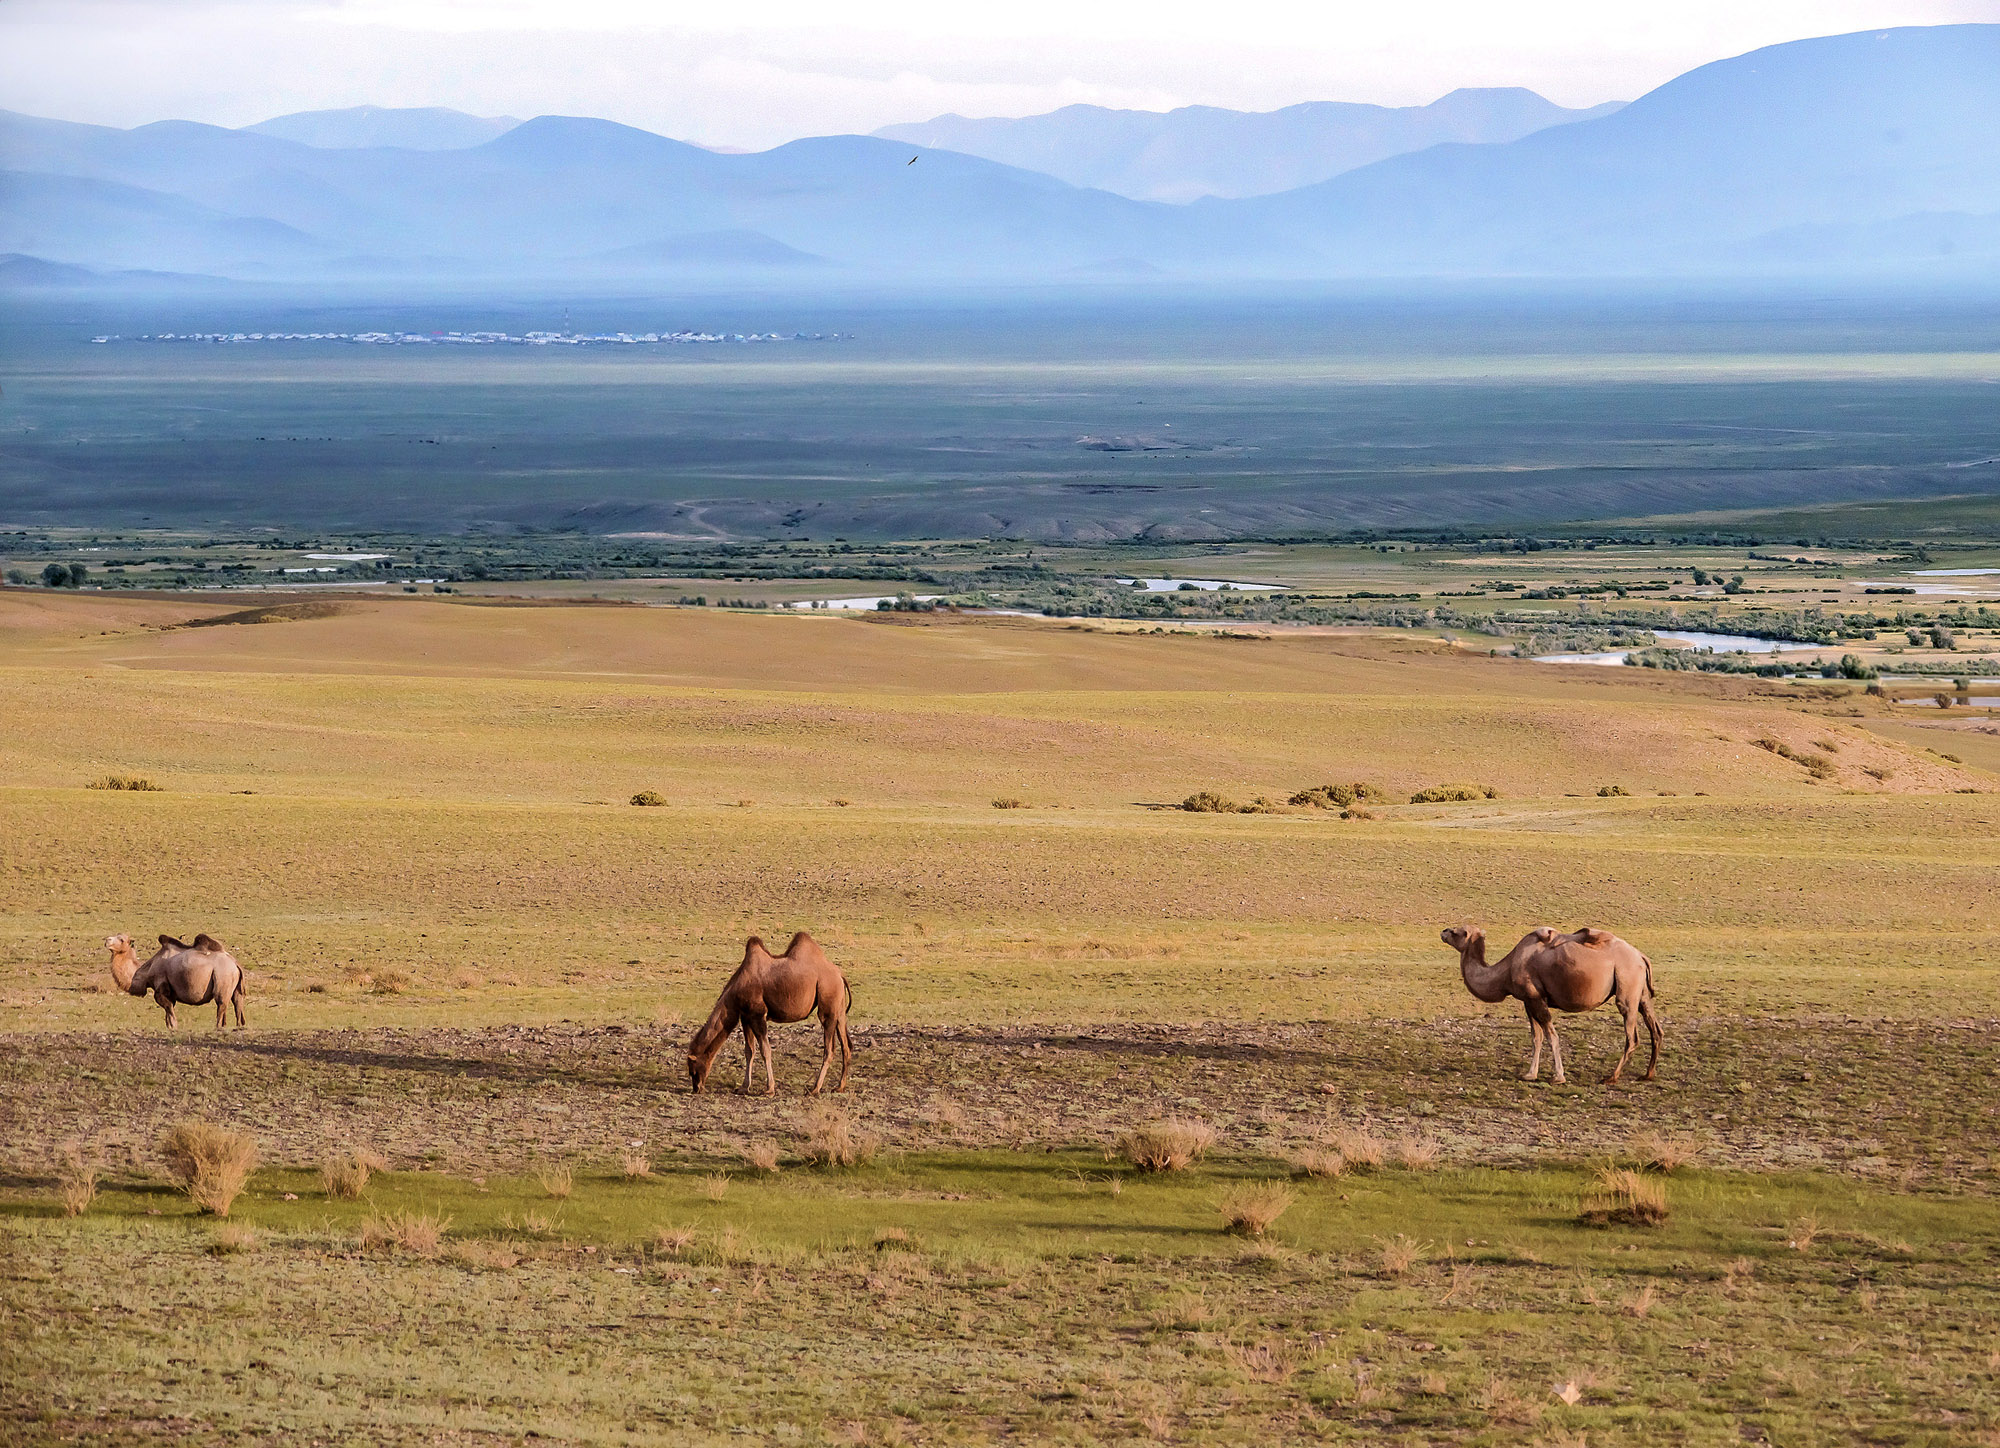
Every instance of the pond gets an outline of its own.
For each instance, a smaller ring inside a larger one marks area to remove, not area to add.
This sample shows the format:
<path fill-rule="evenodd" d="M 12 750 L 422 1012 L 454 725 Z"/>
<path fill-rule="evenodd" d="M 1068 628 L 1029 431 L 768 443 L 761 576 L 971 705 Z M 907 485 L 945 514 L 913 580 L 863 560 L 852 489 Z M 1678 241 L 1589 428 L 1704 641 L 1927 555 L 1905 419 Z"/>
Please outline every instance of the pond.
<path fill-rule="evenodd" d="M 1705 649 L 1714 653 L 1762 654 L 1814 649 L 1822 645 L 1684 630 L 1654 630 L 1655 635 L 1663 644 L 1678 643 L 1692 649 Z M 1622 665 L 1633 650 L 1629 648 L 1603 652 L 1555 654 L 1535 657 L 1537 662 L 1607 665 Z"/>
<path fill-rule="evenodd" d="M 782 605 L 788 609 L 810 610 L 875 610 L 884 602 L 893 603 L 900 595 L 871 596 L 816 600 L 799 600 Z M 944 595 L 912 595 L 914 601 L 923 602 L 935 601 Z"/>

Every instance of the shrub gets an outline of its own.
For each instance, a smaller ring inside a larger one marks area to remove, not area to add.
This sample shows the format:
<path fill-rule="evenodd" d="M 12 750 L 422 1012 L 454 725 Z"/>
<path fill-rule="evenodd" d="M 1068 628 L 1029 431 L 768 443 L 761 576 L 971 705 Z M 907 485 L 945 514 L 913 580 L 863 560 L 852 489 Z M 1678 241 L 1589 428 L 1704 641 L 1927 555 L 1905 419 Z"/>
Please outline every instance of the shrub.
<path fill-rule="evenodd" d="M 1393 1238 L 1377 1239 L 1382 1273 L 1390 1277 L 1400 1276 L 1427 1258 L 1431 1250 L 1430 1244 L 1399 1233 Z"/>
<path fill-rule="evenodd" d="M 1627 797 L 1630 793 L 1622 785 L 1608 784 L 1598 787 L 1597 797 Z"/>
<path fill-rule="evenodd" d="M 364 1249 L 394 1248 L 422 1256 L 435 1255 L 451 1219 L 440 1214 L 412 1211 L 390 1211 L 371 1214 L 362 1224 L 359 1241 Z"/>
<path fill-rule="evenodd" d="M 1288 804 L 1325 809 L 1345 808 L 1366 800 L 1386 798 L 1385 791 L 1364 782 L 1326 784 L 1303 790 L 1290 797 Z"/>
<path fill-rule="evenodd" d="M 1344 1127 L 1328 1132 L 1326 1142 L 1351 1165 L 1372 1169 L 1381 1167 L 1385 1159 L 1384 1144 L 1366 1127 Z"/>
<path fill-rule="evenodd" d="M 1182 1118 L 1168 1118 L 1161 1121 L 1141 1126 L 1123 1136 L 1119 1142 L 1119 1149 L 1129 1162 L 1142 1172 L 1169 1172 L 1182 1170 L 1202 1158 L 1217 1138 L 1214 1128 L 1203 1122 Z"/>
<path fill-rule="evenodd" d="M 1800 765 L 1816 778 L 1830 777 L 1836 772 L 1832 762 L 1820 756 L 1803 754 L 1780 740 L 1766 736 L 1750 741 L 1754 746 Z"/>
<path fill-rule="evenodd" d="M 1228 1232 L 1259 1238 L 1288 1208 L 1296 1199 L 1296 1193 L 1279 1182 L 1267 1182 L 1238 1188 L 1224 1196 L 1218 1206 Z"/>
<path fill-rule="evenodd" d="M 87 783 L 85 788 L 95 790 L 146 792 L 163 792 L 162 787 L 146 777 L 108 774 Z"/>
<path fill-rule="evenodd" d="M 1305 1176 L 1316 1178 L 1337 1178 L 1344 1175 L 1348 1165 L 1345 1157 L 1338 1151 L 1320 1147 L 1308 1147 L 1296 1151 L 1291 1158 L 1294 1168 Z"/>
<path fill-rule="evenodd" d="M 994 809 L 1008 810 L 1025 808 L 1025 801 L 1015 797 L 1002 797 L 991 800 Z"/>
<path fill-rule="evenodd" d="M 1240 809 L 1236 803 L 1213 791 L 1201 791 L 1186 798 L 1179 807 L 1184 811 L 1202 813 L 1236 813 Z"/>
<path fill-rule="evenodd" d="M 667 799 L 656 791 L 648 789 L 634 794 L 630 800 L 630 805 L 644 807 L 662 807 L 668 804 Z"/>
<path fill-rule="evenodd" d="M 805 1156 L 810 1163 L 830 1167 L 847 1167 L 865 1162 L 873 1156 L 879 1145 L 877 1139 L 860 1129 L 850 1114 L 842 1108 L 828 1103 L 818 1103 L 810 1111 L 807 1118 Z"/>
<path fill-rule="evenodd" d="M 1628 1169 L 1604 1168 L 1582 1198 L 1578 1219 L 1585 1224 L 1599 1226 L 1612 1224 L 1658 1226 L 1669 1216 L 1665 1186 Z"/>
<path fill-rule="evenodd" d="M 376 1166 L 382 1159 L 371 1153 L 360 1151 L 350 1151 L 326 1157 L 321 1163 L 320 1174 L 323 1187 L 328 1196 L 343 1199 L 357 1199 L 365 1188 L 373 1171 L 386 1168 Z"/>
<path fill-rule="evenodd" d="M 374 994 L 391 995 L 400 995 L 408 988 L 411 982 L 410 977 L 404 972 L 392 968 L 388 968 L 372 973 L 370 988 Z"/>
<path fill-rule="evenodd" d="M 160 1148 L 172 1179 L 202 1211 L 226 1218 L 257 1162 L 257 1148 L 252 1136 L 203 1121 L 189 1120 L 173 1126 L 163 1138 Z"/>
<path fill-rule="evenodd" d="M 57 1195 L 66 1216 L 75 1217 L 88 1209 L 96 1195 L 99 1170 L 96 1160 L 87 1155 L 81 1143 L 73 1141 L 65 1144 L 58 1156 L 56 1166 Z"/>
<path fill-rule="evenodd" d="M 560 1200 L 568 1198 L 572 1193 L 574 1176 L 572 1166 L 566 1161 L 540 1164 L 536 1170 L 537 1178 L 547 1196 Z"/>
<path fill-rule="evenodd" d="M 1655 1131 L 1638 1133 L 1631 1141 L 1630 1152 L 1639 1167 L 1669 1174 L 1696 1161 L 1700 1153 L 1700 1145 L 1686 1137 L 1670 1137 Z"/>
<path fill-rule="evenodd" d="M 1411 796 L 1410 803 L 1476 802 L 1482 800 L 1499 798 L 1498 790 L 1490 786 L 1463 784 L 1441 784 L 1428 787 Z"/>

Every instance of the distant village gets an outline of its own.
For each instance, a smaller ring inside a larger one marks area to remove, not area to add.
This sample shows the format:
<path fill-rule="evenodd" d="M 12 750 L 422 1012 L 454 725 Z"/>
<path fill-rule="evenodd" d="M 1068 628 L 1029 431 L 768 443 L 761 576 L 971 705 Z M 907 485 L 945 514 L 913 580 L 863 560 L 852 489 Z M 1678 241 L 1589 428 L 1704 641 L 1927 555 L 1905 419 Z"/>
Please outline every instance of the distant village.
<path fill-rule="evenodd" d="M 102 334 L 91 339 L 94 344 L 128 342 L 231 344 L 286 342 L 328 342 L 386 346 L 495 346 L 626 346 L 672 344 L 734 344 L 841 341 L 840 333 L 721 333 L 698 331 L 581 334 L 572 332 L 532 331 L 520 335 L 495 331 L 436 331 L 432 332 L 372 331 L 368 332 L 221 332 L 148 334 L 129 337 Z"/>

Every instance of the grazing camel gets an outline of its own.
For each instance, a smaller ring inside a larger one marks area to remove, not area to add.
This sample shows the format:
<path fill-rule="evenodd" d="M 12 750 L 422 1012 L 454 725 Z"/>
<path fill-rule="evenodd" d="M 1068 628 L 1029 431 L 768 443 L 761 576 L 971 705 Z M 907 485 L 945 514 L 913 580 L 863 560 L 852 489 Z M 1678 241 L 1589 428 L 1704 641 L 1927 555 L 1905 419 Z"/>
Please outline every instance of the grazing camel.
<path fill-rule="evenodd" d="M 794 936 L 783 955 L 771 956 L 758 936 L 747 940 L 743 961 L 726 985 L 706 1021 L 690 1043 L 687 1060 L 692 1090 L 699 1094 L 729 1034 L 741 1026 L 745 1048 L 745 1075 L 741 1094 L 750 1094 L 755 1051 L 761 1050 L 767 1081 L 766 1095 L 776 1092 L 767 1025 L 802 1021 L 817 1011 L 822 1026 L 825 1055 L 811 1094 L 817 1095 L 823 1090 L 837 1040 L 842 1054 L 842 1072 L 834 1090 L 844 1091 L 853 1052 L 845 1020 L 852 996 L 843 973 L 828 960 L 810 935 L 802 931 Z"/>
<path fill-rule="evenodd" d="M 1566 1077 L 1550 1008 L 1568 1013 L 1589 1012 L 1615 999 L 1625 1020 L 1625 1050 L 1604 1082 L 1616 1083 L 1637 1047 L 1639 1022 L 1643 1018 L 1650 1034 L 1651 1054 L 1644 1080 L 1654 1079 L 1662 1036 L 1652 1005 L 1654 994 L 1649 959 L 1613 933 L 1587 927 L 1565 934 L 1545 926 L 1531 931 L 1502 960 L 1487 964 L 1483 930 L 1451 927 L 1440 933 L 1444 943 L 1460 953 L 1463 980 L 1475 998 L 1492 1003 L 1512 997 L 1522 1000 L 1531 1026 L 1533 1053 L 1523 1079 L 1538 1079 L 1544 1036 L 1554 1058 L 1554 1082 L 1564 1084 Z"/>
<path fill-rule="evenodd" d="M 130 935 L 107 936 L 106 945 L 111 952 L 110 971 L 120 989 L 136 997 L 151 994 L 164 1011 L 168 1029 L 176 1026 L 175 1005 L 215 1004 L 217 1030 L 226 1028 L 228 1008 L 233 1005 L 237 1027 L 244 1026 L 245 975 L 235 958 L 217 939 L 200 933 L 192 945 L 167 935 L 158 936 L 160 947 L 142 966 L 138 963 Z"/>

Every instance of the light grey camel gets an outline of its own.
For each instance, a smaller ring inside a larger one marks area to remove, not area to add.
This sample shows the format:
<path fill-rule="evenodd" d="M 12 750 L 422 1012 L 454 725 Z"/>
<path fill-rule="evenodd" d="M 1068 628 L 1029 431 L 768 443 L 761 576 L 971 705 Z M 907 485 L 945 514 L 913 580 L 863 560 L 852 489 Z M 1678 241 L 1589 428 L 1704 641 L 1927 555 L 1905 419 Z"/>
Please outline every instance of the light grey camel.
<path fill-rule="evenodd" d="M 176 1027 L 175 1004 L 194 1006 L 214 1002 L 217 1029 L 226 1028 L 228 1007 L 233 1006 L 237 1027 L 244 1026 L 245 975 L 239 963 L 221 942 L 199 933 L 192 945 L 170 936 L 159 935 L 159 949 L 142 965 L 138 963 L 130 935 L 107 936 L 106 944 L 111 953 L 110 970 L 120 989 L 136 997 L 151 994 L 164 1011 L 167 1027 Z"/>

